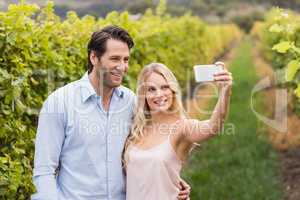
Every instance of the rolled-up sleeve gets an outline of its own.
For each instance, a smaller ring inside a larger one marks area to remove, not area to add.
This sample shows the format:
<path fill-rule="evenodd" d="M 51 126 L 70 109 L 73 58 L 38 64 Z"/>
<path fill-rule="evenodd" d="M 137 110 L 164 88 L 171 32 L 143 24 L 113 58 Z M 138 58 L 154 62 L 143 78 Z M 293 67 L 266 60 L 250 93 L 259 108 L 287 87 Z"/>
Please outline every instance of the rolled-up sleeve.
<path fill-rule="evenodd" d="M 58 198 L 56 178 L 55 173 L 59 166 L 59 160 L 61 152 L 65 137 L 65 129 L 64 110 L 62 106 L 60 106 L 64 103 L 60 101 L 58 97 L 54 95 L 50 95 L 43 105 L 39 117 L 38 125 L 35 143 L 34 169 L 33 172 L 33 181 L 37 192 L 31 196 L 31 200 L 57 200 Z"/>

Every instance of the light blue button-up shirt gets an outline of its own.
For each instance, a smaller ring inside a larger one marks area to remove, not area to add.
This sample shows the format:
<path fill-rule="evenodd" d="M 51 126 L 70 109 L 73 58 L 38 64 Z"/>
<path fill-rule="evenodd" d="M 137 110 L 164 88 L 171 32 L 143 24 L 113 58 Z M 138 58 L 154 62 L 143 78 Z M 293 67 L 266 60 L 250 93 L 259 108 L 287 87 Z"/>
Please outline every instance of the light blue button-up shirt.
<path fill-rule="evenodd" d="M 102 106 L 101 97 L 97 95 L 88 78 L 87 72 L 80 80 L 71 83 L 61 88 L 50 94 L 44 104 L 39 116 L 39 120 L 35 144 L 35 155 L 34 162 L 33 179 L 37 192 L 32 196 L 32 200 L 102 200 L 106 199 L 119 200 L 125 200 L 125 179 L 122 172 L 121 157 L 124 144 L 130 128 L 132 117 L 133 109 L 136 99 L 135 94 L 127 88 L 122 86 L 115 88 L 112 95 L 109 110 L 106 112 Z"/>

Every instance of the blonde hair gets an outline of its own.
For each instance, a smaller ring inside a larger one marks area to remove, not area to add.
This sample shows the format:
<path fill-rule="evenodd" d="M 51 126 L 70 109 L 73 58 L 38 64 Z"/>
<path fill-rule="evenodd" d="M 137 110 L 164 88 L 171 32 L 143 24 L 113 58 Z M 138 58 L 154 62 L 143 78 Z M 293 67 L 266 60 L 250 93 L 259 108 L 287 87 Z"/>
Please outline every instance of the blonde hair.
<path fill-rule="evenodd" d="M 133 121 L 130 132 L 126 140 L 122 156 L 123 167 L 126 168 L 126 161 L 128 157 L 126 156 L 126 152 L 130 144 L 139 142 L 142 138 L 144 136 L 143 131 L 148 122 L 151 122 L 151 118 L 150 111 L 149 107 L 146 101 L 146 89 L 145 84 L 148 78 L 152 73 L 156 73 L 164 77 L 173 93 L 173 101 L 171 106 L 169 110 L 179 118 L 186 117 L 186 114 L 182 104 L 181 95 L 181 91 L 177 80 L 173 73 L 164 64 L 158 63 L 152 63 L 145 66 L 140 73 L 138 78 L 136 95 L 138 99 L 134 112 L 134 116 Z"/>

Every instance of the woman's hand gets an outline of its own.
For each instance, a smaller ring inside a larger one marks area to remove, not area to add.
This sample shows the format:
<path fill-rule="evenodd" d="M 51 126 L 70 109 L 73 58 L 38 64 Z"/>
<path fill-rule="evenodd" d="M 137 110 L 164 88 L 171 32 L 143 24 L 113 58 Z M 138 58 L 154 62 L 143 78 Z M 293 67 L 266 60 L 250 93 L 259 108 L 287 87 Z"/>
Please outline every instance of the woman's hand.
<path fill-rule="evenodd" d="M 214 64 L 220 66 L 224 69 L 222 71 L 214 74 L 214 78 L 216 85 L 217 83 L 218 88 L 226 91 L 230 91 L 232 86 L 233 80 L 231 72 L 230 72 L 225 68 L 225 64 L 222 62 L 217 62 Z"/>
<path fill-rule="evenodd" d="M 180 187 L 180 191 L 177 198 L 179 200 L 188 200 L 191 198 L 189 198 L 191 190 L 191 188 L 182 178 L 179 183 Z"/>

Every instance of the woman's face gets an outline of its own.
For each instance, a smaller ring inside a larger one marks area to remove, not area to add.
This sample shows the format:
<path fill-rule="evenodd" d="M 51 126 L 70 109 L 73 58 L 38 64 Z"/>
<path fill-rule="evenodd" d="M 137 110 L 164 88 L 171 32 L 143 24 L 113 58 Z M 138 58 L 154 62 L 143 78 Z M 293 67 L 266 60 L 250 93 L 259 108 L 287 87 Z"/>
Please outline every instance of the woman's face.
<path fill-rule="evenodd" d="M 146 92 L 146 101 L 149 107 L 151 112 L 158 112 L 167 111 L 171 106 L 173 102 L 173 93 L 170 87 L 165 78 L 161 75 L 157 73 L 152 73 L 147 79 L 145 84 Z"/>

